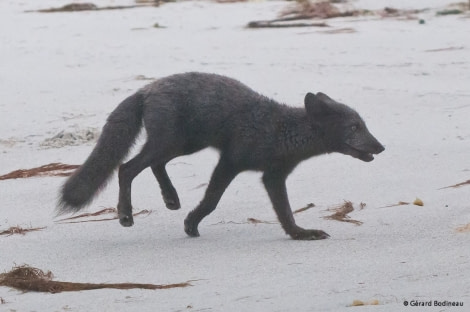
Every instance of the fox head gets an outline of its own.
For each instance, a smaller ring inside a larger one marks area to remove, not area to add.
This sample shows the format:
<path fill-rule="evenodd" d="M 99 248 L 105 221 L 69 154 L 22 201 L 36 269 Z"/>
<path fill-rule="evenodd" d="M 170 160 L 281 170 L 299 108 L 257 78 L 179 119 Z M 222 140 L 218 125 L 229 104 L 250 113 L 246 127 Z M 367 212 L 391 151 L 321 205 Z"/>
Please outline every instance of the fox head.
<path fill-rule="evenodd" d="M 373 154 L 379 154 L 385 149 L 381 143 L 369 132 L 364 121 L 356 111 L 346 105 L 336 102 L 325 94 L 319 92 L 315 95 L 311 93 L 307 93 L 305 97 L 305 106 L 307 113 L 313 122 L 320 130 L 324 144 L 328 152 L 337 152 L 348 155 L 366 162 L 370 162 L 374 159 Z"/>

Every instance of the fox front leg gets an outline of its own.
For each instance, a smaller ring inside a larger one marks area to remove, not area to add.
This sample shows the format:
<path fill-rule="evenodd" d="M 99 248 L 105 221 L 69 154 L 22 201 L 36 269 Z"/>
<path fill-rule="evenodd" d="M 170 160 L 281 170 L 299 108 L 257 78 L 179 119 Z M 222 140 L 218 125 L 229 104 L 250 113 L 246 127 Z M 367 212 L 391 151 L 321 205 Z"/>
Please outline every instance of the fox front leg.
<path fill-rule="evenodd" d="M 213 173 L 203 199 L 195 209 L 189 213 L 184 222 L 184 229 L 188 236 L 193 237 L 198 237 L 199 235 L 198 226 L 202 219 L 211 213 L 215 209 L 225 190 L 239 172 L 234 165 L 227 161 L 223 155 L 222 155 Z"/>
<path fill-rule="evenodd" d="M 322 230 L 308 229 L 304 229 L 296 225 L 288 199 L 285 181 L 287 176 L 277 173 L 265 172 L 263 176 L 263 182 L 273 205 L 273 207 L 282 226 L 285 231 L 292 239 L 299 240 L 316 240 L 325 239 L 330 236 Z"/>

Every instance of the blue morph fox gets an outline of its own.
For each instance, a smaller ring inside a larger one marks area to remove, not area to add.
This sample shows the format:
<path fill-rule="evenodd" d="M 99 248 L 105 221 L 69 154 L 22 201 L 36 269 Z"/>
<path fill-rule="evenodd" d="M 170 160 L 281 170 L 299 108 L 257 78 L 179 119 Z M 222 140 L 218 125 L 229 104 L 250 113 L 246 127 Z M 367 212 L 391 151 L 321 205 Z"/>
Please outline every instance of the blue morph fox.
<path fill-rule="evenodd" d="M 180 209 L 180 200 L 164 166 L 176 156 L 192 154 L 209 146 L 220 150 L 220 158 L 213 173 L 203 199 L 196 208 L 189 213 L 184 222 L 184 230 L 191 237 L 199 237 L 198 224 L 215 209 L 222 195 L 233 179 L 242 171 L 254 170 L 263 172 L 262 180 L 282 227 L 291 238 L 299 240 L 313 240 L 329 238 L 328 234 L 320 230 L 302 228 L 296 225 L 287 195 L 286 178 L 300 162 L 313 156 L 335 152 L 352 156 L 366 162 L 371 161 L 385 149 L 368 130 L 364 122 L 357 112 L 322 93 L 307 93 L 304 100 L 304 107 L 289 107 L 259 94 L 236 80 L 219 75 L 193 72 L 173 75 L 153 82 L 125 99 L 109 116 L 96 146 L 86 161 L 62 186 L 58 214 L 77 212 L 90 203 L 119 165 L 119 188 L 118 214 L 121 225 L 128 227 L 133 225 L 131 197 L 131 185 L 134 178 L 147 167 L 151 168 L 160 186 L 163 199 L 168 209 Z M 121 166 L 143 125 L 146 129 L 147 140 L 139 154 Z"/>

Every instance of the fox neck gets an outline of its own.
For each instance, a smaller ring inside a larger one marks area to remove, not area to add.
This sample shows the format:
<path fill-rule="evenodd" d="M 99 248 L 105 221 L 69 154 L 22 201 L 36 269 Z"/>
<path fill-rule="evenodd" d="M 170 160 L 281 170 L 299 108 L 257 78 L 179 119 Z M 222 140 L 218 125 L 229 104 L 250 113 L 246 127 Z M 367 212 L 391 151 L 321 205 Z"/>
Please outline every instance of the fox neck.
<path fill-rule="evenodd" d="M 293 157 L 300 161 L 311 157 L 329 152 L 323 140 L 323 132 L 319 125 L 316 125 L 307 115 L 305 109 L 295 109 L 294 111 L 290 111 L 289 114 L 285 114 L 283 119 L 279 121 L 278 127 L 279 133 L 279 145 L 278 143 L 279 153 L 289 158 Z"/>

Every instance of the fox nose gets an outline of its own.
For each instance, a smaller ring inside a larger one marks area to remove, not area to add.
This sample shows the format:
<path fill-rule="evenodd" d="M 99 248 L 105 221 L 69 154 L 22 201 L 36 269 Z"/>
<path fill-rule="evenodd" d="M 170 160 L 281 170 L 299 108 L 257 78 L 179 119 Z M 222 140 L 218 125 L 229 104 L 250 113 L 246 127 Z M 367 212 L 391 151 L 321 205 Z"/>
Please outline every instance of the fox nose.
<path fill-rule="evenodd" d="M 385 147 L 381 144 L 379 143 L 377 147 L 375 155 L 376 154 L 378 154 L 384 151 L 385 149 Z"/>

